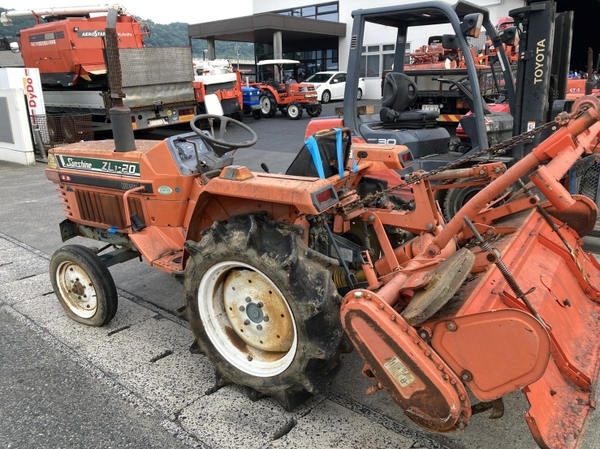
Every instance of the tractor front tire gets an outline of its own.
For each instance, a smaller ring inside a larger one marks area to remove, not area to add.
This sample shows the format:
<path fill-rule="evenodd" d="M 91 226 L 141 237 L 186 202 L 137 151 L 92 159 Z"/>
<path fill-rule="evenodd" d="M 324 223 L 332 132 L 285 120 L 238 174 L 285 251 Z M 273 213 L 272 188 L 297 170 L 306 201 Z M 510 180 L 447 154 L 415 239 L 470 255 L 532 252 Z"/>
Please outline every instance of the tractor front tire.
<path fill-rule="evenodd" d="M 288 117 L 292 120 L 298 120 L 302 117 L 303 113 L 303 109 L 297 102 L 293 102 L 288 105 L 288 106 L 286 110 L 286 113 Z"/>
<path fill-rule="evenodd" d="M 317 117 L 321 114 L 322 110 L 322 106 L 321 104 L 317 104 L 317 105 L 310 106 L 306 108 L 307 112 L 310 117 Z"/>
<path fill-rule="evenodd" d="M 252 114 L 253 118 L 257 120 L 261 119 L 262 114 L 260 109 L 254 109 L 253 111 L 252 109 Z"/>
<path fill-rule="evenodd" d="M 185 272 L 184 295 L 188 319 L 196 339 L 197 351 L 207 356 L 215 367 L 218 387 L 233 383 L 244 386 L 257 398 L 256 392 L 275 397 L 288 411 L 324 389 L 337 373 L 339 353 L 344 350 L 345 339 L 339 316 L 339 297 L 329 270 L 332 260 L 308 248 L 298 227 L 268 220 L 262 215 L 246 215 L 215 223 L 204 233 L 200 242 L 187 241 L 185 246 L 190 255 Z"/>
<path fill-rule="evenodd" d="M 87 247 L 79 245 L 65 245 L 52 254 L 49 271 L 51 283 L 61 305 L 73 320 L 91 326 L 98 327 L 108 324 L 115 315 L 118 305 L 118 297 L 114 281 L 108 269 L 97 255 Z"/>

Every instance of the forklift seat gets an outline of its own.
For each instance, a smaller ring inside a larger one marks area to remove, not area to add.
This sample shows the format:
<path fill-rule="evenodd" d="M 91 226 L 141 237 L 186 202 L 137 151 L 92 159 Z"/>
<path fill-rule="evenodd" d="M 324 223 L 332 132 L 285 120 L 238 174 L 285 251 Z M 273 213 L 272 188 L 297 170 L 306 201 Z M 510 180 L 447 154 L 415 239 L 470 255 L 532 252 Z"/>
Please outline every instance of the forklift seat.
<path fill-rule="evenodd" d="M 437 120 L 439 113 L 435 111 L 410 109 L 416 101 L 418 94 L 418 89 L 416 84 L 412 78 L 403 73 L 395 72 L 389 72 L 384 79 L 382 107 L 380 113 L 380 119 L 384 127 L 400 127 L 410 129 L 432 128 L 437 126 Z"/>
<path fill-rule="evenodd" d="M 293 176 L 319 177 L 323 179 L 331 176 L 338 175 L 343 178 L 344 176 L 344 170 L 339 169 L 340 166 L 345 168 L 350 156 L 351 144 L 351 133 L 349 128 L 335 128 L 328 130 L 320 131 L 316 133 L 306 141 L 304 145 L 288 168 L 285 174 Z M 353 171 L 357 170 L 355 163 Z"/>

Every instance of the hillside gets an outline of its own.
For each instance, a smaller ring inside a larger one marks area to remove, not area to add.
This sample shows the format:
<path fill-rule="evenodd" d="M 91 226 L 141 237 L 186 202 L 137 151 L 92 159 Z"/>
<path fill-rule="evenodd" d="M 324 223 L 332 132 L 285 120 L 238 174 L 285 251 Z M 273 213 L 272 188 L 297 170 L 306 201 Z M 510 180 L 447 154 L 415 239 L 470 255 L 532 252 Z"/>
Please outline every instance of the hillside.
<path fill-rule="evenodd" d="M 147 23 L 150 27 L 151 33 L 150 37 L 146 39 L 146 45 L 153 47 L 178 46 L 185 46 L 189 45 L 187 30 L 188 24 L 179 22 L 168 24 L 159 24 L 137 17 L 139 21 Z M 239 58 L 243 60 L 254 60 L 254 51 L 253 44 L 249 43 L 238 43 L 234 42 L 216 41 L 216 57 L 226 59 L 237 60 L 235 47 L 239 44 Z M 13 25 L 6 27 L 0 25 L 0 37 L 8 37 L 15 41 L 19 30 L 35 26 L 35 18 L 19 18 L 13 20 Z M 194 40 L 192 44 L 194 57 L 202 59 L 203 51 L 207 48 L 207 44 L 206 40 Z M 0 7 L 0 13 L 8 10 Z"/>

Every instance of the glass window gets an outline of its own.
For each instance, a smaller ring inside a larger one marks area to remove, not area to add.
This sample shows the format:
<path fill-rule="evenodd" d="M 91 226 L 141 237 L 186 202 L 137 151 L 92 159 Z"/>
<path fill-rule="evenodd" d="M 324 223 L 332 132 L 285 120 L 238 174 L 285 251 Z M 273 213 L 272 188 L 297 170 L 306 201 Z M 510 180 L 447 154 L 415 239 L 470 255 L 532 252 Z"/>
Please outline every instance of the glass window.
<path fill-rule="evenodd" d="M 336 13 L 326 14 L 319 14 L 317 17 L 318 20 L 321 20 L 333 22 L 338 22 L 339 20 L 338 16 L 339 18 L 337 11 Z"/>
<path fill-rule="evenodd" d="M 383 57 L 383 63 L 382 70 L 391 70 L 394 60 L 394 54 L 384 54 Z"/>
<path fill-rule="evenodd" d="M 393 44 L 386 44 L 388 45 L 383 45 L 383 51 L 394 51 L 395 49 L 395 45 Z"/>
<path fill-rule="evenodd" d="M 313 75 L 306 79 L 307 82 L 319 83 L 323 83 L 328 82 L 331 76 L 331 74 L 322 73 L 318 73 Z"/>
<path fill-rule="evenodd" d="M 380 50 L 380 46 L 378 45 L 374 45 L 376 46 L 368 46 L 367 48 L 367 52 L 379 52 Z"/>
<path fill-rule="evenodd" d="M 279 11 L 276 13 L 283 15 L 301 17 L 335 22 L 339 21 L 339 14 L 338 3 L 329 3 L 331 4 L 306 6 L 287 10 Z"/>
<path fill-rule="evenodd" d="M 335 4 L 318 5 L 318 13 L 331 12 L 336 12 L 338 11 L 338 7 L 337 3 L 333 3 Z"/>
<path fill-rule="evenodd" d="M 314 6 L 308 6 L 310 7 L 306 7 L 302 8 L 302 16 L 305 17 L 310 16 L 314 16 L 316 13 L 316 7 Z"/>
<path fill-rule="evenodd" d="M 380 55 L 366 55 L 366 77 L 379 77 L 380 75 L 379 67 L 380 63 Z"/>

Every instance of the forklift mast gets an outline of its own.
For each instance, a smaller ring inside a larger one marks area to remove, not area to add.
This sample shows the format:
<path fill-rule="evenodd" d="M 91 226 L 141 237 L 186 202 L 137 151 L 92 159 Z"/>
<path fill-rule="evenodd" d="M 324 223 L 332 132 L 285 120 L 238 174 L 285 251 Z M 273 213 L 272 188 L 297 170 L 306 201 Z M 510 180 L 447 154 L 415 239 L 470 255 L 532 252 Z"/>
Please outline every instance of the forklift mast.
<path fill-rule="evenodd" d="M 549 121 L 554 101 L 566 98 L 569 61 L 572 37 L 573 11 L 557 13 L 555 1 L 547 0 L 532 3 L 528 6 L 512 10 L 509 13 L 520 31 L 519 54 L 516 83 L 516 107 L 513 112 L 513 135 L 518 135 L 541 125 Z M 541 134 L 518 148 L 513 149 L 513 157 L 517 160 L 521 159 L 548 135 Z"/>

